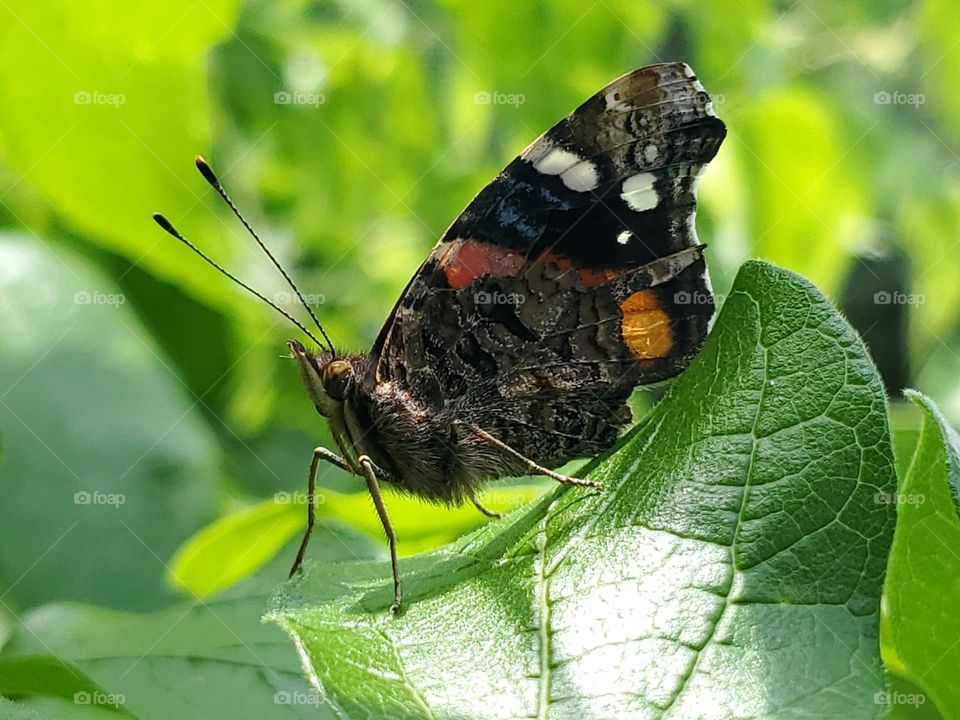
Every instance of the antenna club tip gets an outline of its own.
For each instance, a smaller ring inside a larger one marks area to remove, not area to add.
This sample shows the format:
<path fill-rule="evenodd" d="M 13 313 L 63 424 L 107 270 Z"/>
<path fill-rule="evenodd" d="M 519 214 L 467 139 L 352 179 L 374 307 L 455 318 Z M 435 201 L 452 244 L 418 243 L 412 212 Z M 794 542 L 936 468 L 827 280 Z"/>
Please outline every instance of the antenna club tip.
<path fill-rule="evenodd" d="M 152 213 L 152 216 L 154 221 L 164 230 L 170 234 L 175 236 L 178 234 L 171 222 L 163 215 L 158 212 Z"/>
<path fill-rule="evenodd" d="M 219 182 L 211 167 L 199 153 L 195 158 L 194 162 L 198 170 L 207 182 L 215 187 L 219 187 Z"/>

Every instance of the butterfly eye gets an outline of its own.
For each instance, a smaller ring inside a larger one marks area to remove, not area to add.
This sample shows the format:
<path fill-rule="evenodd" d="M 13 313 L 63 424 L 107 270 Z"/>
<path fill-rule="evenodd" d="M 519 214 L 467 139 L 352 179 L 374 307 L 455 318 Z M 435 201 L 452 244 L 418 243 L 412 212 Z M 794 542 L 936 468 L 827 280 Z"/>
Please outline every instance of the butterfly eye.
<path fill-rule="evenodd" d="M 325 392 L 332 398 L 336 400 L 342 400 L 344 396 L 345 390 L 352 373 L 351 365 L 347 362 L 342 360 L 333 360 L 324 368 L 323 375 L 323 383 Z"/>

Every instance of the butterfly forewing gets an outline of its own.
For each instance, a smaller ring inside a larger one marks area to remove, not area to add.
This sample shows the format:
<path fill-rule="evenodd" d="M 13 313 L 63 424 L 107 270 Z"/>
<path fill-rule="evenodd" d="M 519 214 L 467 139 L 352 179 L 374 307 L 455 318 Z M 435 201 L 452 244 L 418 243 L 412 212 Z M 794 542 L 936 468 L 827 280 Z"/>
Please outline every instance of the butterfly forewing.
<path fill-rule="evenodd" d="M 687 65 L 675 63 L 646 67 L 617 79 L 533 143 L 482 191 L 443 236 L 404 292 L 374 347 L 371 366 L 375 382 L 399 382 L 430 411 L 443 410 L 486 429 L 529 458 L 550 466 L 608 448 L 630 416 L 624 403 L 635 386 L 664 380 L 682 370 L 702 343 L 714 305 L 695 228 L 695 182 L 724 139 L 725 127 L 713 112 L 708 96 Z"/>

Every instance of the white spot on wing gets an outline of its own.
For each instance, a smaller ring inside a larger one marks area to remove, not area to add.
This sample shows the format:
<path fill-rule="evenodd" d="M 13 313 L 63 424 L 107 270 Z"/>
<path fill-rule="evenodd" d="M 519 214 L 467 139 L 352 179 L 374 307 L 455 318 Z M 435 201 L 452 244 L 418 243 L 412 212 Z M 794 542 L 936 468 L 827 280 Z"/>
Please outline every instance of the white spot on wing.
<path fill-rule="evenodd" d="M 648 144 L 644 149 L 643 153 L 644 159 L 647 164 L 652 164 L 656 159 L 659 153 L 657 146 L 653 144 Z"/>
<path fill-rule="evenodd" d="M 622 198 L 632 210 L 640 212 L 655 208 L 658 204 L 659 198 L 654 187 L 655 177 L 652 173 L 638 173 L 624 180 L 621 194 Z"/>
<path fill-rule="evenodd" d="M 596 167 L 592 162 L 584 160 L 578 163 L 560 174 L 560 178 L 567 187 L 575 191 L 585 192 L 594 190 L 599 185 L 599 176 Z"/>
<path fill-rule="evenodd" d="M 567 170 L 581 159 L 575 154 L 562 148 L 552 146 L 541 156 L 533 161 L 534 168 L 540 172 L 549 175 L 558 175 Z"/>
<path fill-rule="evenodd" d="M 617 242 L 620 244 L 625 245 L 629 242 L 632 237 L 632 233 L 628 230 L 622 230 L 617 237 Z"/>
<path fill-rule="evenodd" d="M 581 159 L 577 154 L 544 141 L 540 146 L 534 147 L 525 152 L 522 157 L 531 163 L 537 171 L 547 175 L 558 175 L 565 186 L 572 190 L 582 192 L 590 191 L 596 188 L 599 182 L 599 175 L 595 165 L 590 161 Z"/>

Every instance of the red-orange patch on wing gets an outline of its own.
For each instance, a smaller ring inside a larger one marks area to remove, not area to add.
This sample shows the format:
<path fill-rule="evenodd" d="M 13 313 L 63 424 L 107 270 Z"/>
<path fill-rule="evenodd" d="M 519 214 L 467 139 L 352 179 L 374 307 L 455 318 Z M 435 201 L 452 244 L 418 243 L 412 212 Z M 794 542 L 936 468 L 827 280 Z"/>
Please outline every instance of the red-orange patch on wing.
<path fill-rule="evenodd" d="M 622 270 L 583 268 L 577 267 L 569 258 L 549 252 L 545 252 L 538 258 L 538 262 L 545 263 L 549 262 L 555 265 L 563 272 L 576 270 L 583 286 L 587 288 L 594 288 L 602 286 L 622 273 Z"/>
<path fill-rule="evenodd" d="M 468 288 L 476 279 L 486 276 L 503 277 L 517 277 L 529 270 L 530 264 L 524 255 L 481 241 L 468 239 L 454 241 L 439 259 L 438 266 L 444 271 L 449 287 L 456 289 Z M 578 267 L 567 257 L 549 251 L 542 253 L 535 262 L 542 265 L 549 263 L 555 266 L 562 272 L 575 271 L 582 285 L 589 289 L 600 287 L 621 274 L 623 270 L 602 269 Z"/>
<path fill-rule="evenodd" d="M 438 263 L 443 270 L 450 288 L 465 289 L 477 279 L 484 276 L 513 277 L 519 275 L 526 264 L 525 256 L 511 251 L 502 249 L 488 243 L 468 239 L 455 241 L 456 244 L 445 253 Z"/>
<path fill-rule="evenodd" d="M 625 344 L 637 359 L 646 360 L 662 358 L 668 356 L 674 344 L 674 338 L 669 316 L 660 306 L 657 296 L 652 290 L 642 290 L 627 297 L 620 305 L 623 316 L 621 334 Z"/>

